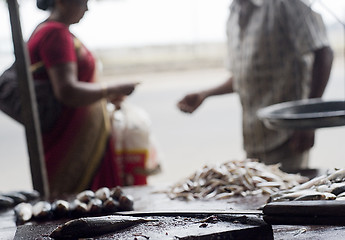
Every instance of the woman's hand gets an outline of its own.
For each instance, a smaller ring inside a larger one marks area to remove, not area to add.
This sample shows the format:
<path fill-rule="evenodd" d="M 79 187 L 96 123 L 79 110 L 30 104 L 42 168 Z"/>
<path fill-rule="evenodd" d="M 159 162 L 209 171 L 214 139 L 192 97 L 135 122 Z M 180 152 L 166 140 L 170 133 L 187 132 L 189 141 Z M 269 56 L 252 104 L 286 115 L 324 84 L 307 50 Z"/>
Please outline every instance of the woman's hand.
<path fill-rule="evenodd" d="M 106 94 L 107 96 L 110 100 L 114 98 L 120 98 L 132 94 L 136 87 L 139 83 L 138 82 L 132 83 L 124 83 L 120 84 L 112 82 L 110 82 L 106 84 Z"/>
<path fill-rule="evenodd" d="M 139 83 L 126 83 L 124 84 L 120 84 L 116 87 L 113 90 L 114 94 L 120 96 L 127 96 L 131 94 L 132 94 L 136 87 Z"/>
<path fill-rule="evenodd" d="M 109 98 L 108 96 L 109 101 L 115 105 L 117 109 L 120 109 L 121 104 L 126 97 L 127 96 L 131 94 L 132 94 L 136 87 L 139 83 L 126 83 L 124 84 L 116 84 L 118 85 L 108 87 L 108 91 L 110 92 Z"/>

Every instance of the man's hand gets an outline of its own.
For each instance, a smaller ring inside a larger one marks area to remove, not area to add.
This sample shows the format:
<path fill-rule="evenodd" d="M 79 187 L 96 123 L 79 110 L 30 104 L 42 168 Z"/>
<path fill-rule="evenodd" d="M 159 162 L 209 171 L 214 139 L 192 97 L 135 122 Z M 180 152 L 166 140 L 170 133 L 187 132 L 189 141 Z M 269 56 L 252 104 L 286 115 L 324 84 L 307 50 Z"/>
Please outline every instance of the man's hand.
<path fill-rule="evenodd" d="M 180 110 L 187 113 L 192 113 L 201 105 L 205 98 L 202 93 L 192 93 L 194 94 L 189 94 L 184 97 L 181 101 L 179 101 L 177 105 Z"/>

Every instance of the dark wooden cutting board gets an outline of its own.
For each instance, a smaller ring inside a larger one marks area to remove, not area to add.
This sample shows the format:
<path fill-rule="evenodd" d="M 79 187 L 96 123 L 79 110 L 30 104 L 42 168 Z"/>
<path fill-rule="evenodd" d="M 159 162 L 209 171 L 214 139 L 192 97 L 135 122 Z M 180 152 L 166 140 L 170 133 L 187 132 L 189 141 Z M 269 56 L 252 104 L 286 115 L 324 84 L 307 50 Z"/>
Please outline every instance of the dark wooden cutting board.
<path fill-rule="evenodd" d="M 293 216 L 301 216 L 306 217 L 310 216 L 335 217 L 345 217 L 345 201 L 341 200 L 321 200 L 317 201 L 300 201 L 278 202 L 274 202 L 266 204 L 263 208 L 263 214 L 266 215 Z"/>
<path fill-rule="evenodd" d="M 146 223 L 122 230 L 116 233 L 108 234 L 94 238 L 98 240 L 102 239 L 127 239 L 131 240 L 136 239 L 165 240 L 163 239 L 181 239 L 190 240 L 215 239 L 219 240 L 226 239 L 241 239 L 266 240 L 273 239 L 273 234 L 272 227 L 264 222 L 260 217 L 251 217 L 241 216 L 237 218 L 221 219 L 217 222 L 207 223 L 203 223 L 201 218 L 183 217 L 153 217 L 159 220 L 157 223 Z M 48 236 L 60 223 L 45 223 L 19 226 L 16 232 L 14 239 L 19 240 L 34 240 L 38 239 L 45 240 L 52 239 Z"/>
<path fill-rule="evenodd" d="M 308 224 L 315 225 L 313 224 L 324 225 L 345 225 L 345 201 L 341 200 L 321 200 L 319 201 L 301 201 L 279 202 L 273 202 L 265 205 L 263 209 L 264 219 L 267 223 L 272 224 L 289 224 L 287 225 L 296 224 Z"/>

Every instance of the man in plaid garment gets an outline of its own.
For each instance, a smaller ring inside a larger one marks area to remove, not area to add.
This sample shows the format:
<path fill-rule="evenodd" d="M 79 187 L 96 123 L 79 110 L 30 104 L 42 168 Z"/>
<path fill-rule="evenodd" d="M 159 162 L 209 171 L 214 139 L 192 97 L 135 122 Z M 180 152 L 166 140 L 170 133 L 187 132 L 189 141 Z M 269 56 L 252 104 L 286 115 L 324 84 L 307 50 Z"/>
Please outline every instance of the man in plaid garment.
<path fill-rule="evenodd" d="M 208 97 L 235 92 L 239 94 L 243 112 L 243 142 L 247 157 L 258 159 L 266 164 L 281 163 L 281 169 L 285 171 L 293 171 L 307 167 L 310 149 L 314 144 L 314 131 L 271 130 L 266 128 L 256 115 L 257 111 L 261 108 L 278 103 L 309 98 L 317 98 L 321 97 L 329 79 L 333 58 L 332 50 L 330 49 L 325 26 L 320 15 L 312 10 L 309 3 L 303 0 L 233 0 L 230 9 L 230 13 L 227 24 L 228 50 L 228 68 L 231 74 L 228 80 L 216 87 L 186 95 L 178 104 L 182 112 L 192 113 Z"/>

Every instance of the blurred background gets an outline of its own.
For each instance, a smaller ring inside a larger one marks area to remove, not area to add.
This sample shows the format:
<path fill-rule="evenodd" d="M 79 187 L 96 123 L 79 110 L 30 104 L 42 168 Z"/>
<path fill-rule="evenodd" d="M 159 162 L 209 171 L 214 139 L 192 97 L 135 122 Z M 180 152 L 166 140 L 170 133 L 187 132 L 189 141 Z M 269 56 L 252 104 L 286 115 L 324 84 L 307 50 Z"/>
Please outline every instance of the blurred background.
<path fill-rule="evenodd" d="M 212 86 L 225 80 L 228 74 L 224 67 L 226 59 L 226 46 L 225 25 L 231 0 L 89 0 L 89 10 L 81 22 L 70 29 L 98 58 L 101 72 L 100 77 L 106 80 L 115 79 L 122 81 L 138 81 L 142 83 L 128 99 L 129 102 L 144 109 L 149 114 L 152 124 L 152 131 L 157 143 L 163 170 L 161 174 L 149 178 L 149 184 L 173 183 L 189 175 L 206 164 L 220 163 L 233 159 L 243 159 L 241 128 L 241 109 L 237 95 L 221 96 L 207 100 L 203 106 L 192 115 L 183 114 L 176 107 L 177 101 L 188 92 Z M 0 152 L 1 156 L 0 181 L 0 191 L 32 189 L 24 128 L 0 112 Z M 321 13 L 326 23 L 332 47 L 336 53 L 330 80 L 323 99 L 332 100 L 345 100 L 345 65 L 344 61 L 345 49 L 345 26 L 338 21 L 345 22 L 345 1 L 333 0 L 315 0 L 311 8 Z M 310 168 L 325 168 L 344 167 L 345 159 L 345 127 L 317 129 L 316 143 L 311 153 Z M 10 26 L 6 1 L 0 1 L 0 71 L 5 70 L 14 60 Z M 19 0 L 22 29 L 25 40 L 29 37 L 35 26 L 47 17 L 47 13 L 36 9 L 36 0 Z"/>

